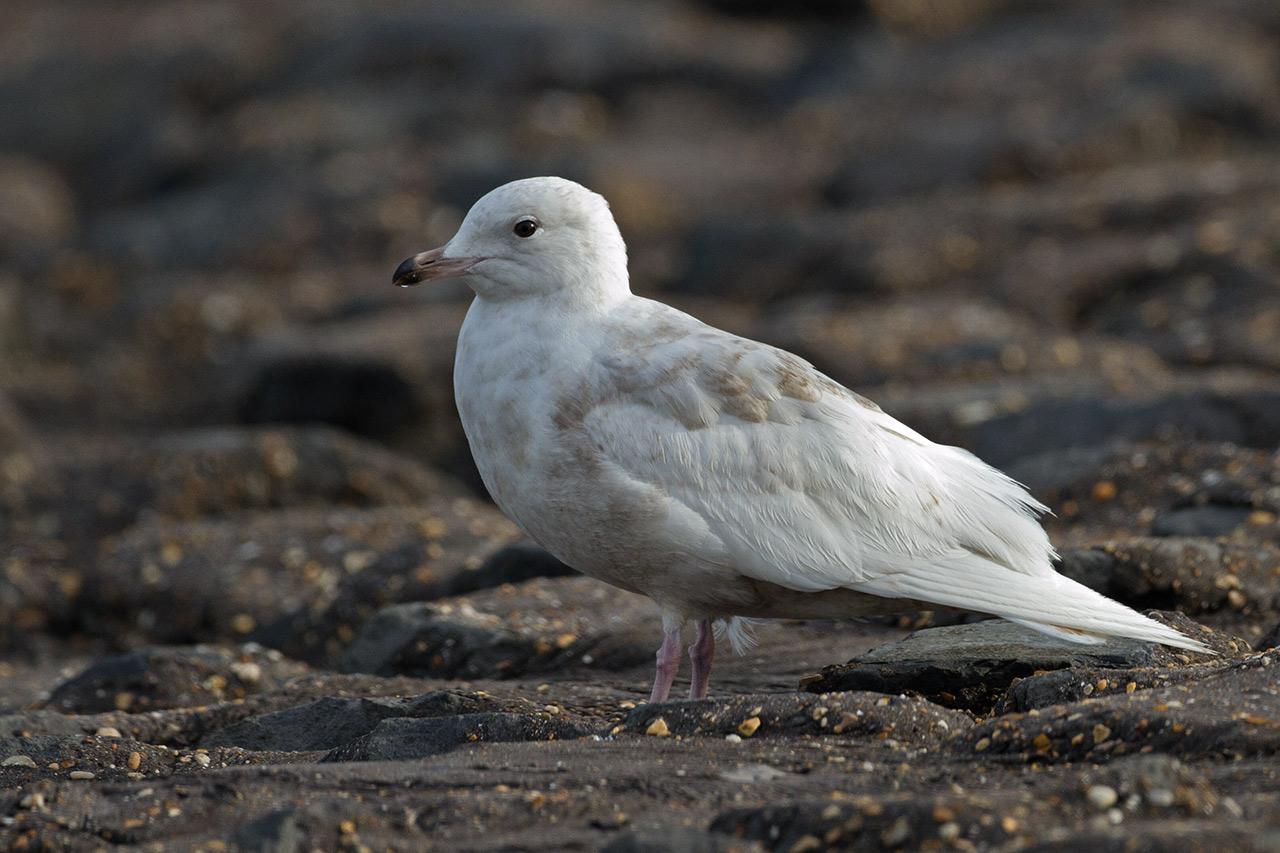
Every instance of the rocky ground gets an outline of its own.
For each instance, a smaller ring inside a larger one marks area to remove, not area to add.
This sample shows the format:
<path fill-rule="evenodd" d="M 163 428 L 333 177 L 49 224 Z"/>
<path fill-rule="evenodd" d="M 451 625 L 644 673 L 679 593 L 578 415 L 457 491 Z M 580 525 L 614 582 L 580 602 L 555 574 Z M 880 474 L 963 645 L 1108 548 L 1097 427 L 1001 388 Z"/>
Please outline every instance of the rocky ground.
<path fill-rule="evenodd" d="M 816 2 L 297 3 L 206 0 L 96 4 L 8 0 L 0 24 L 0 623 L 0 849 L 813 851 L 827 849 L 1280 850 L 1280 8 L 1268 0 L 1023 3 L 1012 0 Z M 546 172 L 579 179 L 607 194 L 628 239 L 635 285 L 724 327 L 792 349 L 934 438 L 970 448 L 1026 483 L 1056 513 L 1047 522 L 1068 575 L 1203 639 L 1217 655 L 1188 655 L 1131 643 L 1068 647 L 1001 623 L 942 613 L 864 622 L 761 624 L 754 650 L 719 658 L 710 700 L 644 705 L 659 625 L 649 602 L 578 576 L 522 537 L 481 491 L 453 410 L 449 372 L 464 290 L 393 291 L 389 273 L 402 257 L 446 240 L 471 200 L 504 179 Z"/>

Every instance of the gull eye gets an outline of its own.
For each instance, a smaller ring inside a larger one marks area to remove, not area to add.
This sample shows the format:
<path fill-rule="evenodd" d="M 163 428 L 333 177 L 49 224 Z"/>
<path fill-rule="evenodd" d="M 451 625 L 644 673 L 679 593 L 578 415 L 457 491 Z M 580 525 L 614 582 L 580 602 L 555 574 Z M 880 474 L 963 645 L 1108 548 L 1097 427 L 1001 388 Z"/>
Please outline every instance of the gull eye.
<path fill-rule="evenodd" d="M 531 237 L 538 230 L 538 224 L 534 219 L 526 218 L 518 221 L 514 226 L 513 231 L 516 236 L 523 238 Z"/>

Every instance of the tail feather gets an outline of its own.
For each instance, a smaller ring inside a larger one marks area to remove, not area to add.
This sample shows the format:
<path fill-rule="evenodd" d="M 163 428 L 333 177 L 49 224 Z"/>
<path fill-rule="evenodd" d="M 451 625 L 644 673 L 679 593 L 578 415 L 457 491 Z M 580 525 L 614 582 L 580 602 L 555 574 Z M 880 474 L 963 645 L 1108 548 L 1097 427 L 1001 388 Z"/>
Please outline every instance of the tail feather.
<path fill-rule="evenodd" d="M 1098 637 L 1114 636 L 1154 642 L 1195 652 L 1214 653 L 1207 646 L 1053 571 L 1030 575 L 1014 571 L 968 552 L 938 561 L 918 564 L 905 571 L 886 574 L 853 587 L 858 590 L 886 597 L 906 598 L 993 614 L 1059 638 L 1086 644 L 1099 642 Z"/>
<path fill-rule="evenodd" d="M 1052 625 L 1016 618 L 1004 617 L 1009 621 L 1051 637 L 1083 645 L 1097 645 L 1105 642 L 1106 636 L 1067 627 Z"/>

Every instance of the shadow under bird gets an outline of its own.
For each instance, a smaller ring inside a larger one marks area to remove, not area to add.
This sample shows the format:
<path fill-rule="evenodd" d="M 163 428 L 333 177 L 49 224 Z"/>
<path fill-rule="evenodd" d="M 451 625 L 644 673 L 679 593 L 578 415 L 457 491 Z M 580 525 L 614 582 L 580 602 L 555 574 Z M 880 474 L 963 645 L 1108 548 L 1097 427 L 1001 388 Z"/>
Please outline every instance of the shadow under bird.
<path fill-rule="evenodd" d="M 478 470 L 497 505 L 546 550 L 587 575 L 654 599 L 662 612 L 664 630 L 650 702 L 666 700 L 680 664 L 682 628 L 693 622 L 691 698 L 706 696 L 719 622 L 735 643 L 744 641 L 744 618 L 836 618 L 946 606 L 996 615 L 1053 636 L 1085 644 L 1115 635 L 1205 652 L 1203 645 L 1054 571 L 1054 550 L 1037 519 L 1046 509 L 1013 480 L 963 449 L 933 443 L 789 352 L 719 330 L 662 303 L 631 294 L 625 245 L 604 198 L 569 180 L 543 176 L 507 183 L 478 200 L 448 244 L 405 260 L 394 273 L 398 286 L 460 276 L 476 293 L 459 335 L 454 375 L 457 406 Z"/>

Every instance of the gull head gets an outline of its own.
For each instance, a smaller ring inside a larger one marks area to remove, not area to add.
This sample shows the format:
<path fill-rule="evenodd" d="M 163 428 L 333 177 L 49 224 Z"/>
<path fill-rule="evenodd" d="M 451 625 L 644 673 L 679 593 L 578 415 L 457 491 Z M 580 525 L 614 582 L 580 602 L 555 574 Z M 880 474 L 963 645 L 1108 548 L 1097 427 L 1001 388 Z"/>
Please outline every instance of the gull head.
<path fill-rule="evenodd" d="M 603 197 L 574 182 L 555 177 L 535 177 L 512 182 L 492 190 L 473 205 L 455 235 L 444 246 L 419 253 L 401 262 L 392 279 L 400 287 L 449 278 L 463 278 L 481 299 L 499 301 L 537 297 L 583 304 L 606 304 L 629 293 L 625 244 Z"/>

